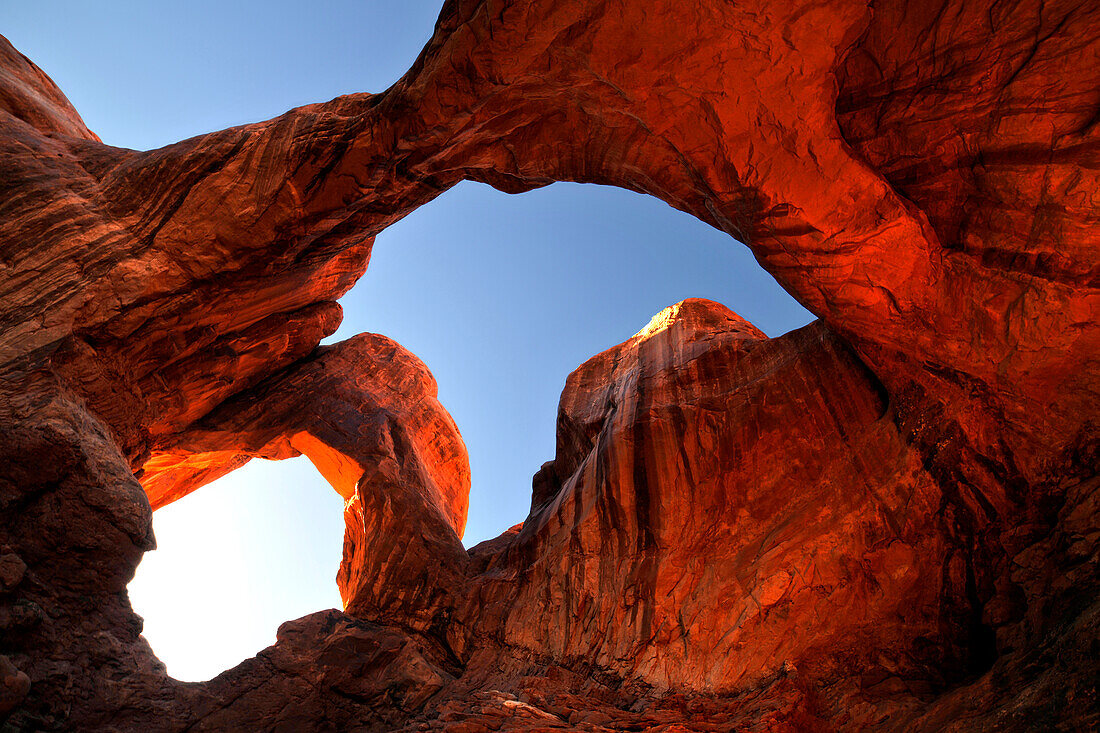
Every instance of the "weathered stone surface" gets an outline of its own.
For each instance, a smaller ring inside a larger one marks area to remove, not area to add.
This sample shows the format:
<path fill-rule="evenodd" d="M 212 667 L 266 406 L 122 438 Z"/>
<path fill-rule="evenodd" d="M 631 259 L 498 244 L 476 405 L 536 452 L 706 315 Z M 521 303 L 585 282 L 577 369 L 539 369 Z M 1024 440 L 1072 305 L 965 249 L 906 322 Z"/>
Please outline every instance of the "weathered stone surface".
<path fill-rule="evenodd" d="M 0 715 L 5 715 L 15 708 L 26 696 L 30 689 L 30 681 L 28 676 L 13 666 L 7 657 L 0 655 Z"/>
<path fill-rule="evenodd" d="M 409 636 L 399 630 L 381 627 L 354 619 L 335 610 L 315 614 L 280 626 L 277 644 L 205 685 L 196 712 L 198 722 L 192 730 L 219 731 L 238 729 L 243 721 L 261 721 L 264 729 L 283 731 L 312 730 L 392 730 L 454 678 L 458 670 L 436 644 Z"/>
<path fill-rule="evenodd" d="M 423 363 L 391 339 L 373 334 L 362 334 L 332 347 L 320 347 L 309 357 L 227 401 L 188 430 L 171 451 L 155 454 L 146 464 L 142 482 L 155 508 L 256 457 L 282 459 L 305 454 L 345 501 L 346 531 L 343 562 L 337 577 L 345 607 L 351 614 L 379 614 L 431 624 L 438 600 L 420 594 L 447 594 L 461 585 L 461 575 L 448 578 L 447 570 L 466 561 L 459 539 L 465 526 L 471 475 L 466 450 L 454 421 L 438 402 L 436 382 Z M 439 577 L 436 585 L 424 584 L 420 576 L 434 566 Z"/>
<path fill-rule="evenodd" d="M 79 115 L 53 81 L 29 59 L 17 51 L 6 38 L 0 37 L 0 110 L 48 135 L 55 134 L 98 142 L 99 138 L 87 128 Z"/>
<path fill-rule="evenodd" d="M 23 578 L 26 570 L 26 565 L 18 555 L 13 552 L 7 551 L 0 551 L 0 592 L 9 591 L 19 584 Z"/>
<path fill-rule="evenodd" d="M 4 671 L 6 726 L 15 730 L 355 729 L 528 730 L 1086 729 L 1100 725 L 1097 660 L 1100 289 L 1100 6 L 1069 0 L 991 4 L 827 1 L 813 4 L 451 0 L 415 67 L 384 95 L 353 95 L 144 153 L 101 145 L 50 79 L 4 40 L 0 47 L 0 546 L 26 567 L 4 564 L 0 653 L 31 682 Z M 735 236 L 821 321 L 775 340 L 715 304 L 689 300 L 571 374 L 562 397 L 556 457 L 537 474 L 528 521 L 467 553 L 459 541 L 469 480 L 461 441 L 423 364 L 382 336 L 317 349 L 341 318 L 336 300 L 364 272 L 376 232 L 464 178 L 516 192 L 562 179 L 618 185 L 657 196 Z M 348 531 L 340 580 L 349 615 L 329 611 L 286 626 L 276 646 L 207 684 L 174 683 L 143 642 L 124 588 L 151 539 L 150 512 L 256 456 L 308 454 L 346 500 Z"/>
<path fill-rule="evenodd" d="M 460 535 L 465 525 L 470 481 L 467 453 L 455 423 L 438 402 L 436 381 L 422 362 L 391 339 L 375 334 L 363 334 L 330 347 L 318 347 L 312 354 L 251 389 L 239 394 L 191 425 L 171 451 L 155 454 L 145 465 L 141 480 L 155 507 L 194 489 L 189 468 L 192 464 L 213 465 L 219 455 L 233 453 L 276 460 L 306 454 L 342 498 L 352 499 L 360 476 L 383 456 L 406 450 L 422 464 L 416 469 L 426 473 L 423 489 L 431 493 L 431 500 L 444 509 L 447 520 Z M 228 460 L 236 464 L 236 454 Z"/>
<path fill-rule="evenodd" d="M 960 676 L 986 660 L 970 657 L 981 645 L 971 637 L 963 578 L 944 573 L 944 567 L 966 568 L 965 553 L 944 538 L 935 515 L 943 496 L 893 422 L 883 387 L 838 339 L 817 323 L 772 341 L 719 304 L 694 299 L 665 310 L 632 339 L 585 362 L 567 381 L 559 410 L 557 456 L 535 479 L 547 489 L 507 551 L 494 554 L 493 565 L 510 560 L 509 606 L 501 633 L 511 642 L 561 658 L 585 658 L 603 668 L 665 688 L 729 691 L 758 683 L 792 665 L 816 677 L 861 674 L 930 683 L 929 670 L 956 670 Z M 503 586 L 489 582 L 485 593 L 497 595 Z"/>

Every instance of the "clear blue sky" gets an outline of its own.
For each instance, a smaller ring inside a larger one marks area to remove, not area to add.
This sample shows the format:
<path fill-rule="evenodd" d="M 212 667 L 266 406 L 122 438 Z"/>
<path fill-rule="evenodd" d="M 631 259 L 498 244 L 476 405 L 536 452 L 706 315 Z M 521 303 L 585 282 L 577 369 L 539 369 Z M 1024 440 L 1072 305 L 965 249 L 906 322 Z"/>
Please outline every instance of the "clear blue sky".
<path fill-rule="evenodd" d="M 369 272 L 343 300 L 345 320 L 332 342 L 366 331 L 388 334 L 418 355 L 438 377 L 441 400 L 455 418 L 469 448 L 473 480 L 466 545 L 495 536 L 528 514 L 531 476 L 553 453 L 557 401 L 567 374 L 590 356 L 631 336 L 662 308 L 690 296 L 723 302 L 773 337 L 803 325 L 813 318 L 777 286 L 740 243 L 655 199 L 612 188 L 564 183 L 514 197 L 471 182 L 454 188 L 378 236 Z M 289 108 L 351 92 L 384 90 L 404 73 L 429 37 L 441 2 L 362 0 L 358 2 L 29 2 L 0 4 L 0 33 L 53 77 L 95 132 L 108 144 L 147 150 L 200 133 L 277 116 Z M 145 634 L 174 677 L 204 680 L 270 644 L 281 621 L 340 604 L 334 580 L 342 545 L 341 501 L 304 458 L 276 463 L 257 461 L 155 514 L 154 525 L 160 549 L 146 556 L 130 589 L 135 608 L 146 620 Z"/>

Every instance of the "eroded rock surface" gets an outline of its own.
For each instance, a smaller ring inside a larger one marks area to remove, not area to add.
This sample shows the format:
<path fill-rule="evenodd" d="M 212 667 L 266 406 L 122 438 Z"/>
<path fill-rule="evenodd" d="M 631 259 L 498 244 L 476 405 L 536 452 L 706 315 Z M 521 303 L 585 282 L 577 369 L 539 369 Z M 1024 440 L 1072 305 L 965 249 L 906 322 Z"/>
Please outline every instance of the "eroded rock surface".
<path fill-rule="evenodd" d="M 383 95 L 353 95 L 144 153 L 102 145 L 44 73 L 0 38 L 0 714 L 9 730 L 531 730 L 1086 729 L 1100 725 L 1097 489 L 1100 359 L 1100 6 L 1075 0 L 994 3 L 636 3 L 448 1 L 430 42 L 407 75 Z M 464 178 L 516 192 L 564 179 L 616 185 L 655 195 L 738 238 L 821 321 L 773 340 L 716 303 L 687 300 L 570 375 L 561 399 L 556 457 L 535 475 L 531 515 L 523 524 L 466 553 L 460 542 L 469 483 L 464 447 L 424 365 L 394 342 L 372 334 L 318 349 L 341 320 L 337 300 L 366 269 L 375 233 Z M 153 547 L 150 512 L 255 457 L 279 458 L 306 453 L 346 500 L 347 533 L 340 582 L 346 607 L 285 624 L 277 645 L 206 684 L 171 681 L 144 642 L 124 590 L 143 552 Z"/>
<path fill-rule="evenodd" d="M 881 385 L 839 340 L 818 323 L 772 340 L 723 307 L 707 301 L 686 301 L 663 312 L 631 340 L 587 361 L 567 380 L 559 412 L 557 457 L 536 476 L 537 505 L 505 556 L 519 561 L 503 633 L 508 640 L 564 658 L 589 658 L 598 666 L 663 687 L 729 691 L 772 677 L 791 665 L 816 676 L 861 673 L 927 682 L 930 669 L 964 671 L 983 661 L 968 658 L 976 646 L 966 620 L 965 556 L 936 527 L 941 494 L 916 454 L 900 437 Z"/>

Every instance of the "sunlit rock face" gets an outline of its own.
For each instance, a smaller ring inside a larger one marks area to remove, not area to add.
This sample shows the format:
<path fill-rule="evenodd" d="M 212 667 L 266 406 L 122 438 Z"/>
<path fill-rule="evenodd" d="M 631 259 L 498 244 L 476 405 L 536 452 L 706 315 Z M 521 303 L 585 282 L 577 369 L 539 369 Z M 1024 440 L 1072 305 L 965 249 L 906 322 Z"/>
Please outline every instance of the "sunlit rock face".
<path fill-rule="evenodd" d="M 397 343 L 377 334 L 362 334 L 331 347 L 318 347 L 310 356 L 227 400 L 181 435 L 173 449 L 154 455 L 145 465 L 142 481 L 154 507 L 183 495 L 255 457 L 278 460 L 305 454 L 345 501 L 346 530 L 343 561 L 337 578 L 348 613 L 395 614 L 403 619 L 421 618 L 425 626 L 432 624 L 435 599 L 417 594 L 439 592 L 421 582 L 420 576 L 447 554 L 465 557 L 459 540 L 466 522 L 471 473 L 465 446 L 451 417 L 438 402 L 436 381 L 423 363 Z"/>
<path fill-rule="evenodd" d="M 599 666 L 664 687 L 727 691 L 759 683 L 794 665 L 802 674 L 831 679 L 861 674 L 928 683 L 930 670 L 951 670 L 960 676 L 983 660 L 970 658 L 975 646 L 964 611 L 968 606 L 963 578 L 943 574 L 944 567 L 966 563 L 940 530 L 936 513 L 942 497 L 917 454 L 901 439 L 882 386 L 839 340 L 818 323 L 772 340 L 719 304 L 692 299 L 664 311 L 632 339 L 589 360 L 570 376 L 560 402 L 557 457 L 536 476 L 536 507 L 505 553 L 515 572 L 502 632 L 507 640 L 563 658 L 588 658 Z M 501 586 L 489 583 L 485 593 L 495 596 Z"/>
<path fill-rule="evenodd" d="M 1088 729 L 1100 725 L 1097 486 L 1100 323 L 1100 8 L 1092 3 L 737 3 L 471 2 L 447 2 L 430 43 L 409 73 L 383 95 L 353 95 L 145 153 L 102 145 L 53 83 L 5 41 L 0 46 L 0 711 L 11 730 L 527 730 Z M 561 401 L 556 458 L 535 474 L 531 514 L 524 524 L 466 553 L 460 542 L 470 477 L 458 429 L 438 404 L 429 370 L 395 342 L 371 334 L 319 349 L 341 320 L 337 300 L 366 269 L 375 233 L 464 178 L 517 192 L 563 179 L 617 185 L 655 195 L 735 236 L 821 321 L 774 340 L 715 303 L 687 300 L 569 375 Z M 276 458 L 306 453 L 346 500 L 347 536 L 339 579 L 346 607 L 286 624 L 276 645 L 207 684 L 171 681 L 144 641 L 124 590 L 143 552 L 153 546 L 150 512 L 257 456 Z"/>

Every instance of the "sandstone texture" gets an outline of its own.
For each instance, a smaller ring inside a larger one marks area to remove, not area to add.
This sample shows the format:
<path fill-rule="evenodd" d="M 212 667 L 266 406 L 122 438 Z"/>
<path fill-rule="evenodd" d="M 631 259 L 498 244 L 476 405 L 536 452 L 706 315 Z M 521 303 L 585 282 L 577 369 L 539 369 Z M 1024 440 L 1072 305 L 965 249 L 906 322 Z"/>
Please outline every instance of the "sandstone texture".
<path fill-rule="evenodd" d="M 445 4 L 432 38 L 408 74 L 382 95 L 353 95 L 143 153 L 102 144 L 46 75 L 0 37 L 0 725 L 4 731 L 480 731 L 1089 730 L 1100 722 L 1100 6 L 1078 1 L 730 3 L 453 0 Z M 522 524 L 468 551 L 461 544 L 471 475 L 459 430 L 438 401 L 430 369 L 390 338 L 370 333 L 321 348 L 342 317 L 337 301 L 366 270 L 376 233 L 463 179 L 517 192 L 563 180 L 615 185 L 654 195 L 737 238 L 819 321 L 773 340 L 718 303 L 694 299 L 670 306 L 634 336 L 585 362 L 566 379 L 558 415 L 556 456 L 534 474 L 531 512 Z M 143 553 L 153 547 L 151 512 L 257 457 L 276 459 L 306 454 L 345 501 L 346 533 L 339 583 L 345 607 L 284 623 L 275 645 L 205 684 L 173 681 L 145 643 L 125 590 Z"/>

